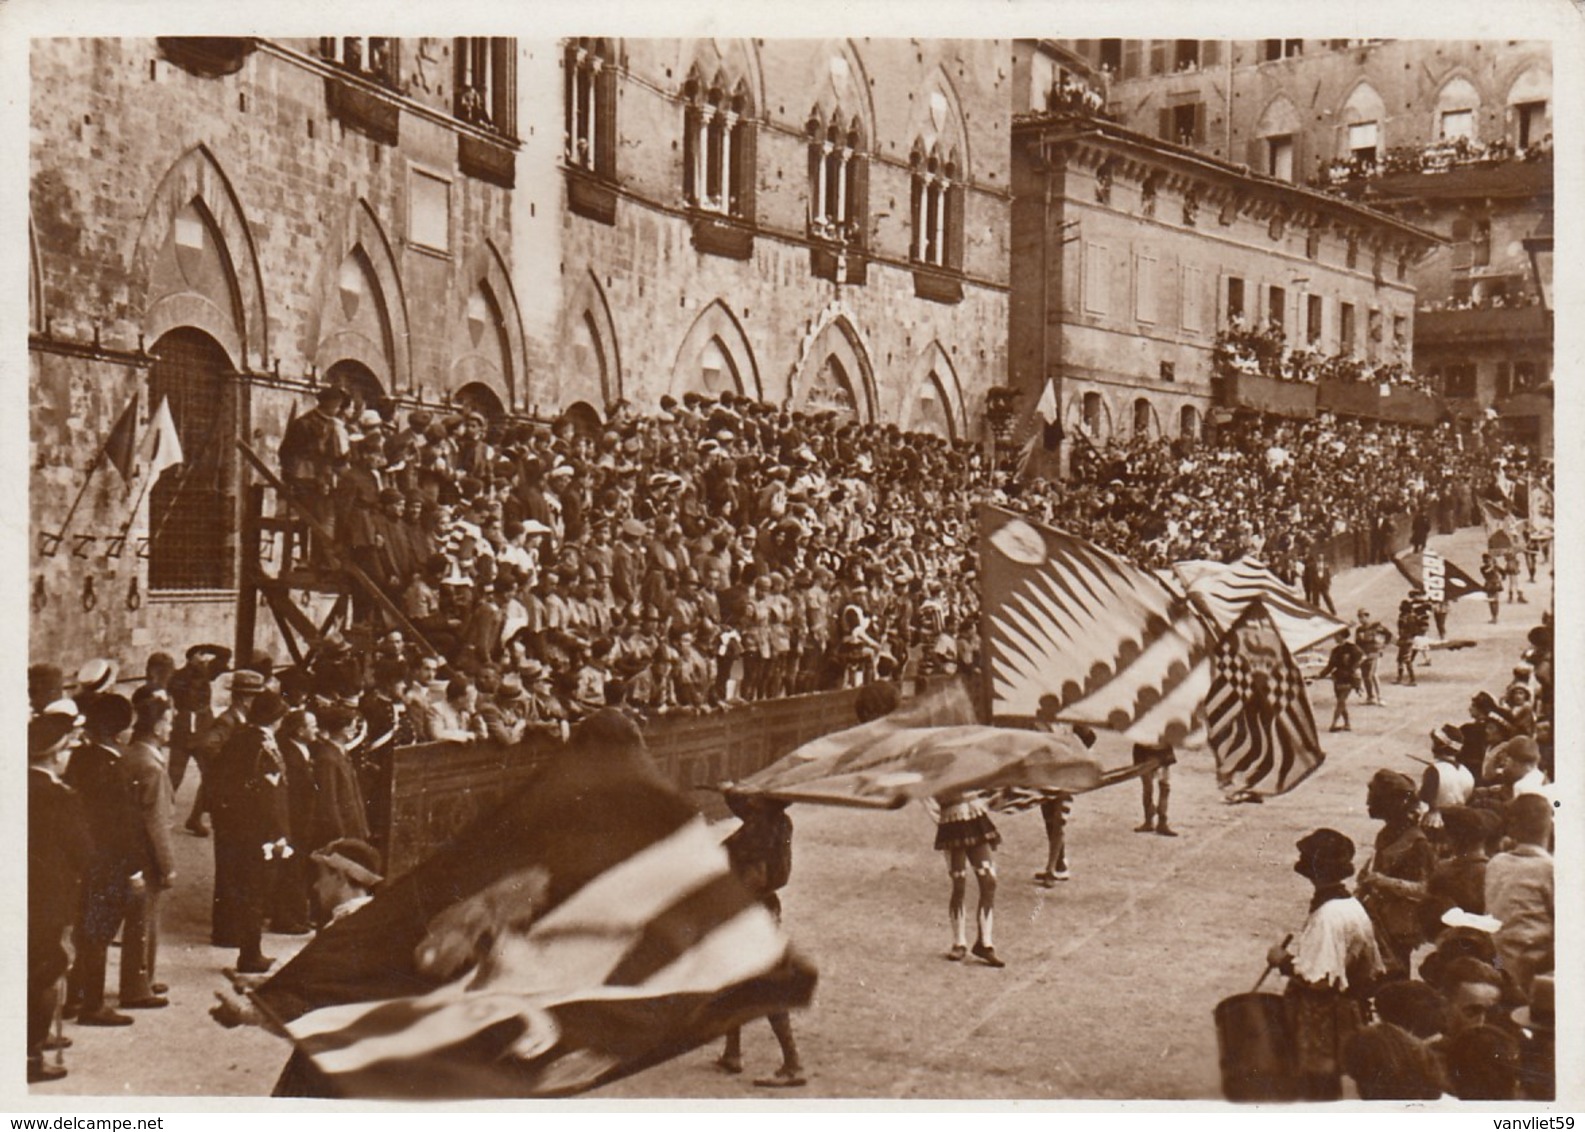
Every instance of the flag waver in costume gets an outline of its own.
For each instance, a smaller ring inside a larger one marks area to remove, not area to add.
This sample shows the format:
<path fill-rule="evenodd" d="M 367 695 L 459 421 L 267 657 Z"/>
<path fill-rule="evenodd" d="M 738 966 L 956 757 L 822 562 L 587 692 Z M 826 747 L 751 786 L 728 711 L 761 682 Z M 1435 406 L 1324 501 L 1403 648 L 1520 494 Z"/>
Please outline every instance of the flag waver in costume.
<path fill-rule="evenodd" d="M 1210 632 L 1186 599 L 1171 592 L 1159 579 L 1088 542 L 990 506 L 981 510 L 984 650 L 993 722 L 1025 722 L 1054 719 L 1120 732 L 1135 742 L 1158 746 L 1179 745 L 1200 723 L 1209 676 Z"/>
<path fill-rule="evenodd" d="M 254 994 L 255 1002 L 297 1045 L 276 1094 L 419 1100 L 554 1096 L 578 1093 L 683 1053 L 755 1017 L 804 1005 L 812 993 L 815 972 L 793 954 L 767 909 L 731 874 L 725 852 L 690 805 L 650 766 L 635 725 L 610 709 L 586 720 L 572 742 L 518 793 L 407 874 L 388 883 L 361 909 L 333 923 Z"/>
<path fill-rule="evenodd" d="M 1216 757 L 1218 782 L 1231 795 L 1280 794 L 1290 790 L 1320 766 L 1324 758 L 1302 675 L 1262 602 L 1256 598 L 1218 643 L 1212 654 L 1210 690 L 1207 703 L 1207 737 Z"/>

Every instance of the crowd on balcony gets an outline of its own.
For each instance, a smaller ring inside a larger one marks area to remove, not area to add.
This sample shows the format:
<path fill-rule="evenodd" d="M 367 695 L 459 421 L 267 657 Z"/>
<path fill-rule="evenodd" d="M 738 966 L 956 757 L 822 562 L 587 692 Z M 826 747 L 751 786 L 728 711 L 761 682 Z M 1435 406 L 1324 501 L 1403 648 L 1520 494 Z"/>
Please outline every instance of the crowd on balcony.
<path fill-rule="evenodd" d="M 1526 291 L 1515 294 L 1504 289 L 1482 294 L 1475 293 L 1443 299 L 1420 299 L 1417 310 L 1425 312 L 1519 309 L 1533 308 L 1542 304 L 1539 294 Z"/>
<path fill-rule="evenodd" d="M 1050 87 L 1046 95 L 1046 109 L 1047 113 L 1070 112 L 1105 118 L 1109 117 L 1105 112 L 1105 99 L 1101 93 L 1089 85 L 1065 76 Z"/>
<path fill-rule="evenodd" d="M 1234 316 L 1216 338 L 1212 356 L 1213 372 L 1218 378 L 1239 374 L 1306 383 L 1350 383 L 1383 386 L 1434 393 L 1437 386 L 1428 378 L 1414 373 L 1408 365 L 1397 359 L 1370 360 L 1342 354 L 1331 355 L 1312 348 L 1293 348 L 1288 345 L 1286 332 L 1280 324 L 1270 321 L 1263 326 L 1250 324 L 1240 316 Z"/>
<path fill-rule="evenodd" d="M 1487 142 L 1465 137 L 1442 139 L 1423 146 L 1402 146 L 1389 149 L 1379 156 L 1361 154 L 1337 159 L 1326 165 L 1310 183 L 1311 187 L 1323 189 L 1373 177 L 1420 173 L 1438 173 L 1465 166 L 1492 165 L 1510 162 L 1534 162 L 1550 159 L 1554 147 L 1551 133 L 1523 148 L 1503 139 Z"/>

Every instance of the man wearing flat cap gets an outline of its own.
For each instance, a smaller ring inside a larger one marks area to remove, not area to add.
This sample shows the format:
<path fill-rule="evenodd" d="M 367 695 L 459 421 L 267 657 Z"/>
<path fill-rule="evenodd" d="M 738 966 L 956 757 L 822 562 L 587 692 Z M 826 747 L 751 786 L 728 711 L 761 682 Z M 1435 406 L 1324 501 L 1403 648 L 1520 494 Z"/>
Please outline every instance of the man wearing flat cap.
<path fill-rule="evenodd" d="M 88 860 L 76 937 L 76 959 L 69 978 L 68 1011 L 75 1011 L 82 1026 L 129 1026 L 134 1019 L 107 1007 L 104 996 L 108 948 L 125 920 L 136 891 L 144 885 L 143 830 L 120 747 L 135 718 L 128 698 L 111 693 L 94 696 L 84 707 L 86 741 L 73 752 L 62 779 L 79 795 L 93 838 L 93 850 Z M 123 989 L 127 989 L 132 974 L 123 956 Z"/>
<path fill-rule="evenodd" d="M 67 1073 L 63 1066 L 45 1064 L 42 1048 L 58 1008 L 58 982 L 69 966 L 64 942 L 65 932 L 77 918 L 81 897 L 81 882 L 94 849 L 80 797 L 58 777 L 67 752 L 77 735 L 78 719 L 68 714 L 45 712 L 28 721 L 28 877 L 27 1064 L 29 1084 L 58 1079 Z"/>
<path fill-rule="evenodd" d="M 1309 915 L 1290 951 L 1286 941 L 1270 948 L 1267 963 L 1289 977 L 1284 995 L 1292 1031 L 1295 1077 L 1300 1083 L 1300 1100 L 1319 1101 L 1341 1098 L 1341 1054 L 1348 1040 L 1363 1023 L 1365 1003 L 1384 969 L 1373 926 L 1364 906 L 1350 894 L 1346 881 L 1354 872 L 1354 842 L 1341 832 L 1323 827 L 1297 841 L 1298 859 L 1292 868 L 1314 886 Z"/>

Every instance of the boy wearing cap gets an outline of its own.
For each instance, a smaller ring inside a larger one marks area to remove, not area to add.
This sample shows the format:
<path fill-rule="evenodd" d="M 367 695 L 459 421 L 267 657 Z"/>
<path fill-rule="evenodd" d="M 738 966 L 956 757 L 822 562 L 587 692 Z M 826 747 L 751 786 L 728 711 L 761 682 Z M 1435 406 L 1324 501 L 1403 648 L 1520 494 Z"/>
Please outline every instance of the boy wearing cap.
<path fill-rule="evenodd" d="M 1384 969 L 1370 917 L 1344 883 L 1354 872 L 1354 842 L 1339 831 L 1322 828 L 1297 841 L 1298 857 L 1293 870 L 1310 881 L 1314 889 L 1309 914 L 1290 952 L 1285 941 L 1269 949 L 1267 963 L 1289 977 L 1284 996 L 1294 1040 L 1295 1075 L 1301 1083 L 1301 1101 L 1337 1100 L 1341 1098 L 1341 1053 L 1348 1040 L 1362 1025 L 1365 1003 Z"/>
<path fill-rule="evenodd" d="M 81 800 L 59 777 L 63 760 L 77 734 L 78 716 L 46 711 L 28 721 L 28 912 L 26 1034 L 28 1083 L 40 1083 L 66 1076 L 65 1067 L 44 1062 L 43 1049 L 57 1010 L 59 979 L 67 972 L 69 959 L 63 943 L 66 930 L 78 916 L 82 881 L 94 848 Z"/>
<path fill-rule="evenodd" d="M 1382 623 L 1374 619 L 1367 610 L 1361 609 L 1358 614 L 1356 633 L 1356 642 L 1362 653 L 1360 672 L 1364 701 L 1367 706 L 1383 706 L 1378 676 L 1378 669 L 1381 656 L 1394 639 L 1393 633 Z"/>

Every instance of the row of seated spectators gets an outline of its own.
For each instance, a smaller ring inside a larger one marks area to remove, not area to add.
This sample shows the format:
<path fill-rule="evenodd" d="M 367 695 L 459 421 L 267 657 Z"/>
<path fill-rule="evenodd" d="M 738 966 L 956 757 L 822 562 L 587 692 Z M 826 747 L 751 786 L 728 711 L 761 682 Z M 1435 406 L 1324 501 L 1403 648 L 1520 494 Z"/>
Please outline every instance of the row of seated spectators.
<path fill-rule="evenodd" d="M 419 409 L 399 423 L 331 403 L 296 420 L 320 416 L 324 448 L 304 451 L 303 433 L 289 434 L 281 452 L 284 476 L 336 538 L 315 552 L 355 561 L 459 673 L 528 675 L 544 666 L 566 700 L 593 704 L 613 686 L 644 711 L 683 711 L 894 677 L 950 673 L 975 663 L 978 608 L 974 543 L 976 505 L 985 500 L 1017 507 L 1151 567 L 1182 559 L 1291 552 L 1420 501 L 1471 516 L 1470 492 L 1490 475 L 1486 448 L 1461 448 L 1446 431 L 1335 422 L 1229 424 L 1209 443 L 1140 439 L 1097 447 L 1077 441 L 1071 477 L 1063 481 L 1025 480 L 992 469 L 977 445 L 844 420 L 833 412 L 796 413 L 726 394 L 714 399 L 691 393 L 648 417 L 616 405 L 601 432 L 580 432 L 573 422 L 489 424 L 480 416 L 442 419 Z M 391 624 L 373 609 L 364 624 Z"/>

